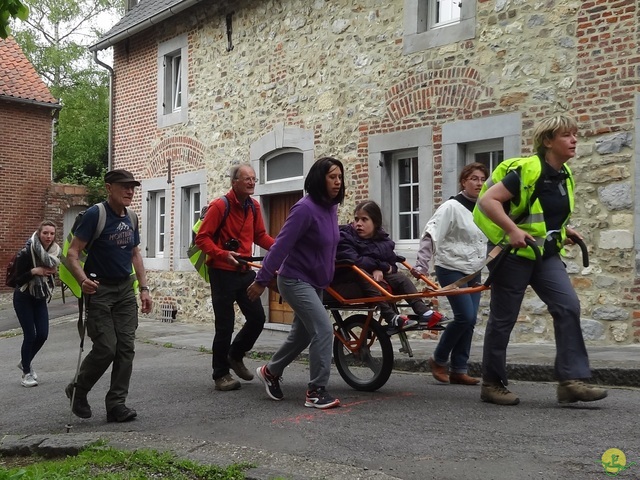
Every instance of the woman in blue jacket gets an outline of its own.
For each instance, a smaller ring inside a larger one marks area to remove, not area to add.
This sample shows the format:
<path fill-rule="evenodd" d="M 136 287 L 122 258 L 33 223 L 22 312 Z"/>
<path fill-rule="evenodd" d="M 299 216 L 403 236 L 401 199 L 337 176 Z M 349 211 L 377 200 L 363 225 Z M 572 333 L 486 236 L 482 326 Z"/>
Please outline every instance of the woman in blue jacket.
<path fill-rule="evenodd" d="M 323 409 L 338 406 L 340 402 L 329 394 L 326 389 L 330 375 L 333 329 L 322 301 L 323 290 L 328 286 L 334 275 L 336 250 L 339 238 L 337 215 L 338 206 L 344 199 L 345 189 L 343 181 L 344 169 L 340 161 L 330 157 L 323 157 L 313 164 L 305 180 L 304 189 L 307 194 L 293 206 L 274 244 L 266 255 L 255 280 L 247 289 L 250 300 L 257 299 L 277 274 L 278 291 L 294 311 L 294 318 L 288 337 L 269 362 L 257 369 L 257 375 L 264 382 L 268 396 L 275 400 L 281 400 L 283 396 L 279 383 L 283 371 L 308 345 L 309 356 L 310 379 L 304 406 Z"/>

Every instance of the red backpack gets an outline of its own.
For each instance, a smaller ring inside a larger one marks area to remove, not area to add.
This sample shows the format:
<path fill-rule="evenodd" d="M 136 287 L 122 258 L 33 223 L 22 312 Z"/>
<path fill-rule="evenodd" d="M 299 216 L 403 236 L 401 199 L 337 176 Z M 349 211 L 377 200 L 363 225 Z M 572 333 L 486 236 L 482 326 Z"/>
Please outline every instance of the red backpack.
<path fill-rule="evenodd" d="M 12 257 L 7 265 L 6 270 L 6 276 L 5 285 L 8 287 L 15 288 L 18 286 L 16 282 L 17 272 L 17 259 L 19 252 Z"/>

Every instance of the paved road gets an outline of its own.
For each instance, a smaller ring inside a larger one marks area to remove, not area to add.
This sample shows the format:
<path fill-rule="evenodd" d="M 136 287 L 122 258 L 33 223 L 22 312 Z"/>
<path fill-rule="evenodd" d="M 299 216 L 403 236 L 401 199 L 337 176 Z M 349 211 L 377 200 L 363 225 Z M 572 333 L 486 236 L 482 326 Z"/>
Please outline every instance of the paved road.
<path fill-rule="evenodd" d="M 394 372 L 389 382 L 378 392 L 366 393 L 350 389 L 334 370 L 329 390 L 342 400 L 342 408 L 324 411 L 303 408 L 303 396 L 308 374 L 305 362 L 296 362 L 285 371 L 283 388 L 286 398 L 279 403 L 268 399 L 258 381 L 244 383 L 241 391 L 215 392 L 210 375 L 210 354 L 187 348 L 169 348 L 140 341 L 138 345 L 129 403 L 139 411 L 138 420 L 125 424 L 106 424 L 103 399 L 109 377 L 103 378 L 89 396 L 95 416 L 88 420 L 72 419 L 73 434 L 96 433 L 118 439 L 127 445 L 170 448 L 197 460 L 225 464 L 246 460 L 288 478 L 444 480 L 449 479 L 485 480 L 490 479 L 606 479 L 600 460 L 605 450 L 615 447 L 626 453 L 628 462 L 638 462 L 619 478 L 639 478 L 640 474 L 640 444 L 635 419 L 640 398 L 639 389 L 611 389 L 608 399 L 591 404 L 560 407 L 555 402 L 555 385 L 548 383 L 512 382 L 512 389 L 521 395 L 522 403 L 515 407 L 500 407 L 479 402 L 479 387 L 437 384 L 428 374 Z M 75 370 L 79 344 L 74 323 L 68 320 L 52 327 L 50 338 L 34 365 L 41 378 L 40 386 L 28 390 L 20 386 L 16 365 L 21 337 L 0 337 L 0 377 L 3 409 L 0 415 L 0 434 L 39 434 L 64 433 L 69 416 L 63 389 Z M 203 333 L 202 345 L 209 345 L 210 336 Z M 247 361 L 252 368 L 261 364 L 256 360 Z"/>
<path fill-rule="evenodd" d="M 55 319 L 73 314 L 77 314 L 78 310 L 77 301 L 72 295 L 70 299 L 67 294 L 66 303 L 63 303 L 61 297 L 54 297 L 49 304 L 49 313 L 50 319 Z M 11 301 L 11 294 L 3 294 L 2 299 L 3 303 L 0 303 L 0 332 L 6 331 L 15 328 L 19 328 L 19 323 L 15 314 Z"/>

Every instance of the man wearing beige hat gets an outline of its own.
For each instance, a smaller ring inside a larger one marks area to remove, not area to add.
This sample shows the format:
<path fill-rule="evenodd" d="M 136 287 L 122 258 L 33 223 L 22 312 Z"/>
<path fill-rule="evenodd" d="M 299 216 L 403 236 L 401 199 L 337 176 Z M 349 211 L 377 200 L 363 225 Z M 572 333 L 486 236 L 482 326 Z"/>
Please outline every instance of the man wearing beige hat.
<path fill-rule="evenodd" d="M 72 412 L 80 418 L 88 418 L 93 415 L 86 395 L 107 370 L 112 365 L 111 382 L 105 400 L 108 422 L 125 422 L 134 419 L 138 413 L 125 405 L 132 371 L 135 333 L 138 323 L 138 304 L 134 287 L 136 277 L 139 284 L 141 313 L 150 313 L 152 305 L 143 262 L 139 247 L 139 233 L 137 215 L 128 210 L 139 183 L 130 172 L 122 169 L 108 171 L 104 178 L 108 199 L 87 209 L 76 228 L 67 255 L 68 268 L 80 285 L 86 306 L 86 330 L 93 343 L 92 348 L 80 366 L 76 382 L 68 385 L 65 390 L 68 398 L 73 399 Z M 89 250 L 84 266 L 80 263 L 81 253 L 88 246 Z"/>

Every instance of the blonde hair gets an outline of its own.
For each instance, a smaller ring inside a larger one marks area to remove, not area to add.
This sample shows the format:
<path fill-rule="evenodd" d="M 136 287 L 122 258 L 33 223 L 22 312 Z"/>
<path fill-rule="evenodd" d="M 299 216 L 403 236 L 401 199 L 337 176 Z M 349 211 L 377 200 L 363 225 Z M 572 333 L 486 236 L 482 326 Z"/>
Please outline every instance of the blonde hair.
<path fill-rule="evenodd" d="M 552 116 L 547 117 L 538 123 L 534 129 L 533 136 L 533 147 L 535 152 L 540 158 L 544 159 L 547 149 L 543 141 L 553 139 L 556 133 L 568 131 L 577 132 L 578 129 L 577 122 L 573 117 L 563 114 L 557 114 Z"/>

